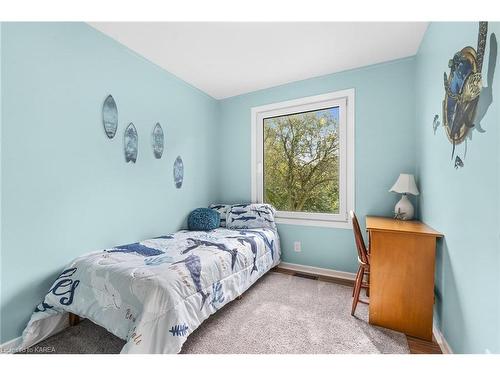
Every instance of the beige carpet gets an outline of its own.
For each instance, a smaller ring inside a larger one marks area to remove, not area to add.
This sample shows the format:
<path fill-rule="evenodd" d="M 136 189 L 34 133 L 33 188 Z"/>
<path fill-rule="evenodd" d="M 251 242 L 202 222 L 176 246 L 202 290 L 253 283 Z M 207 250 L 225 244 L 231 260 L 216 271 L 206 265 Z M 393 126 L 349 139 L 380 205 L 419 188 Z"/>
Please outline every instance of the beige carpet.
<path fill-rule="evenodd" d="M 325 353 L 410 353 L 405 335 L 390 330 L 368 325 L 367 320 L 367 306 L 363 304 L 358 305 L 355 318 L 350 315 L 352 289 L 346 286 L 277 273 L 271 272 L 266 275 L 244 294 L 242 299 L 231 302 L 206 321 L 194 332 L 190 335 L 182 350 L 185 354 L 204 353 L 260 353 L 264 354 L 283 353 L 308 354 Z M 36 346 L 53 346 L 56 353 L 118 353 L 124 342 L 86 319 L 75 327 L 71 327 Z"/>

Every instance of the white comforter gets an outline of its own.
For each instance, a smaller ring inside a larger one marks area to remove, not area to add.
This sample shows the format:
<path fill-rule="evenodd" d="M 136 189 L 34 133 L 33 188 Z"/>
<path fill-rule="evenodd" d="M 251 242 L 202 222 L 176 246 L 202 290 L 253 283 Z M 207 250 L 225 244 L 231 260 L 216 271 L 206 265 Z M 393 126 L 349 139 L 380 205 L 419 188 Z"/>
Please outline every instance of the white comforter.
<path fill-rule="evenodd" d="M 270 229 L 251 229 L 231 230 L 220 228 L 209 232 L 180 231 L 174 234 L 88 254 L 78 258 L 71 262 L 56 280 L 41 304 L 37 306 L 23 334 L 21 349 L 27 348 L 58 331 L 67 322 L 67 312 L 71 312 L 99 324 L 117 336 L 127 341 L 121 353 L 178 353 L 189 334 L 194 330 L 210 315 L 240 295 L 268 270 L 279 263 L 280 249 L 278 234 Z"/>

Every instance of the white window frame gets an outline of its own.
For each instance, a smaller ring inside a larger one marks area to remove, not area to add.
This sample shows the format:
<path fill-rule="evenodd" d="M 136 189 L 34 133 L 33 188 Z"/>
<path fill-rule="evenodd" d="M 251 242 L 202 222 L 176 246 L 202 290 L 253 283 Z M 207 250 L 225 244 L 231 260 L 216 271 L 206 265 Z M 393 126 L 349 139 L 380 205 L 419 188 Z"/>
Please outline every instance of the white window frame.
<path fill-rule="evenodd" d="M 355 89 L 349 89 L 329 93 L 255 107 L 251 108 L 251 196 L 252 202 L 263 203 L 263 120 L 266 118 L 296 113 L 319 110 L 339 106 L 340 159 L 339 188 L 339 214 L 301 212 L 277 211 L 276 216 L 277 223 L 351 229 L 351 224 L 348 212 L 355 209 L 355 176 L 354 172 L 355 156 L 354 146 L 355 102 Z"/>

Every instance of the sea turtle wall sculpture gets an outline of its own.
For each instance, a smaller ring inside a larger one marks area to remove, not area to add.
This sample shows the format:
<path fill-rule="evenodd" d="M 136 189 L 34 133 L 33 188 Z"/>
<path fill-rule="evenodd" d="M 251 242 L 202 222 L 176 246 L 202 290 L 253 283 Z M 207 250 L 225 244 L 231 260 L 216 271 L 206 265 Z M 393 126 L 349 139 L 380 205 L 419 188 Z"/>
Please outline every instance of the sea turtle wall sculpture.
<path fill-rule="evenodd" d="M 469 46 L 465 47 L 456 53 L 449 61 L 448 66 L 450 69 L 449 73 L 444 72 L 444 82 L 445 96 L 442 105 L 442 125 L 449 140 L 452 144 L 452 149 L 451 158 L 454 163 L 455 168 L 460 168 L 464 166 L 463 159 L 465 157 L 466 147 L 461 159 L 459 155 L 455 155 L 457 146 L 465 141 L 469 132 L 475 125 L 477 107 L 482 88 L 482 70 L 483 60 L 487 38 L 488 26 L 488 22 L 479 22 L 479 28 L 477 50 Z M 433 124 L 434 132 L 439 124 L 436 114 Z"/>

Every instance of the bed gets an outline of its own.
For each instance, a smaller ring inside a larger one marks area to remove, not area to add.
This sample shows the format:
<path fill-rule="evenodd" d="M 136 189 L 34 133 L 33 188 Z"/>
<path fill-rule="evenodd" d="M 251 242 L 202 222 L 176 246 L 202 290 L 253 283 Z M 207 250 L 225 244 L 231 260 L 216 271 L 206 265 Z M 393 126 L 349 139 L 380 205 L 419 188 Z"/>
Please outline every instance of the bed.
<path fill-rule="evenodd" d="M 69 313 L 89 319 L 126 341 L 121 353 L 178 353 L 188 336 L 206 319 L 223 306 L 238 297 L 270 269 L 280 262 L 280 245 L 277 231 L 268 228 L 236 229 L 218 228 L 208 232 L 180 231 L 173 234 L 87 254 L 72 261 L 55 281 L 43 301 L 36 308 L 23 334 L 23 341 L 19 349 L 25 349 L 54 334 L 67 324 Z"/>

